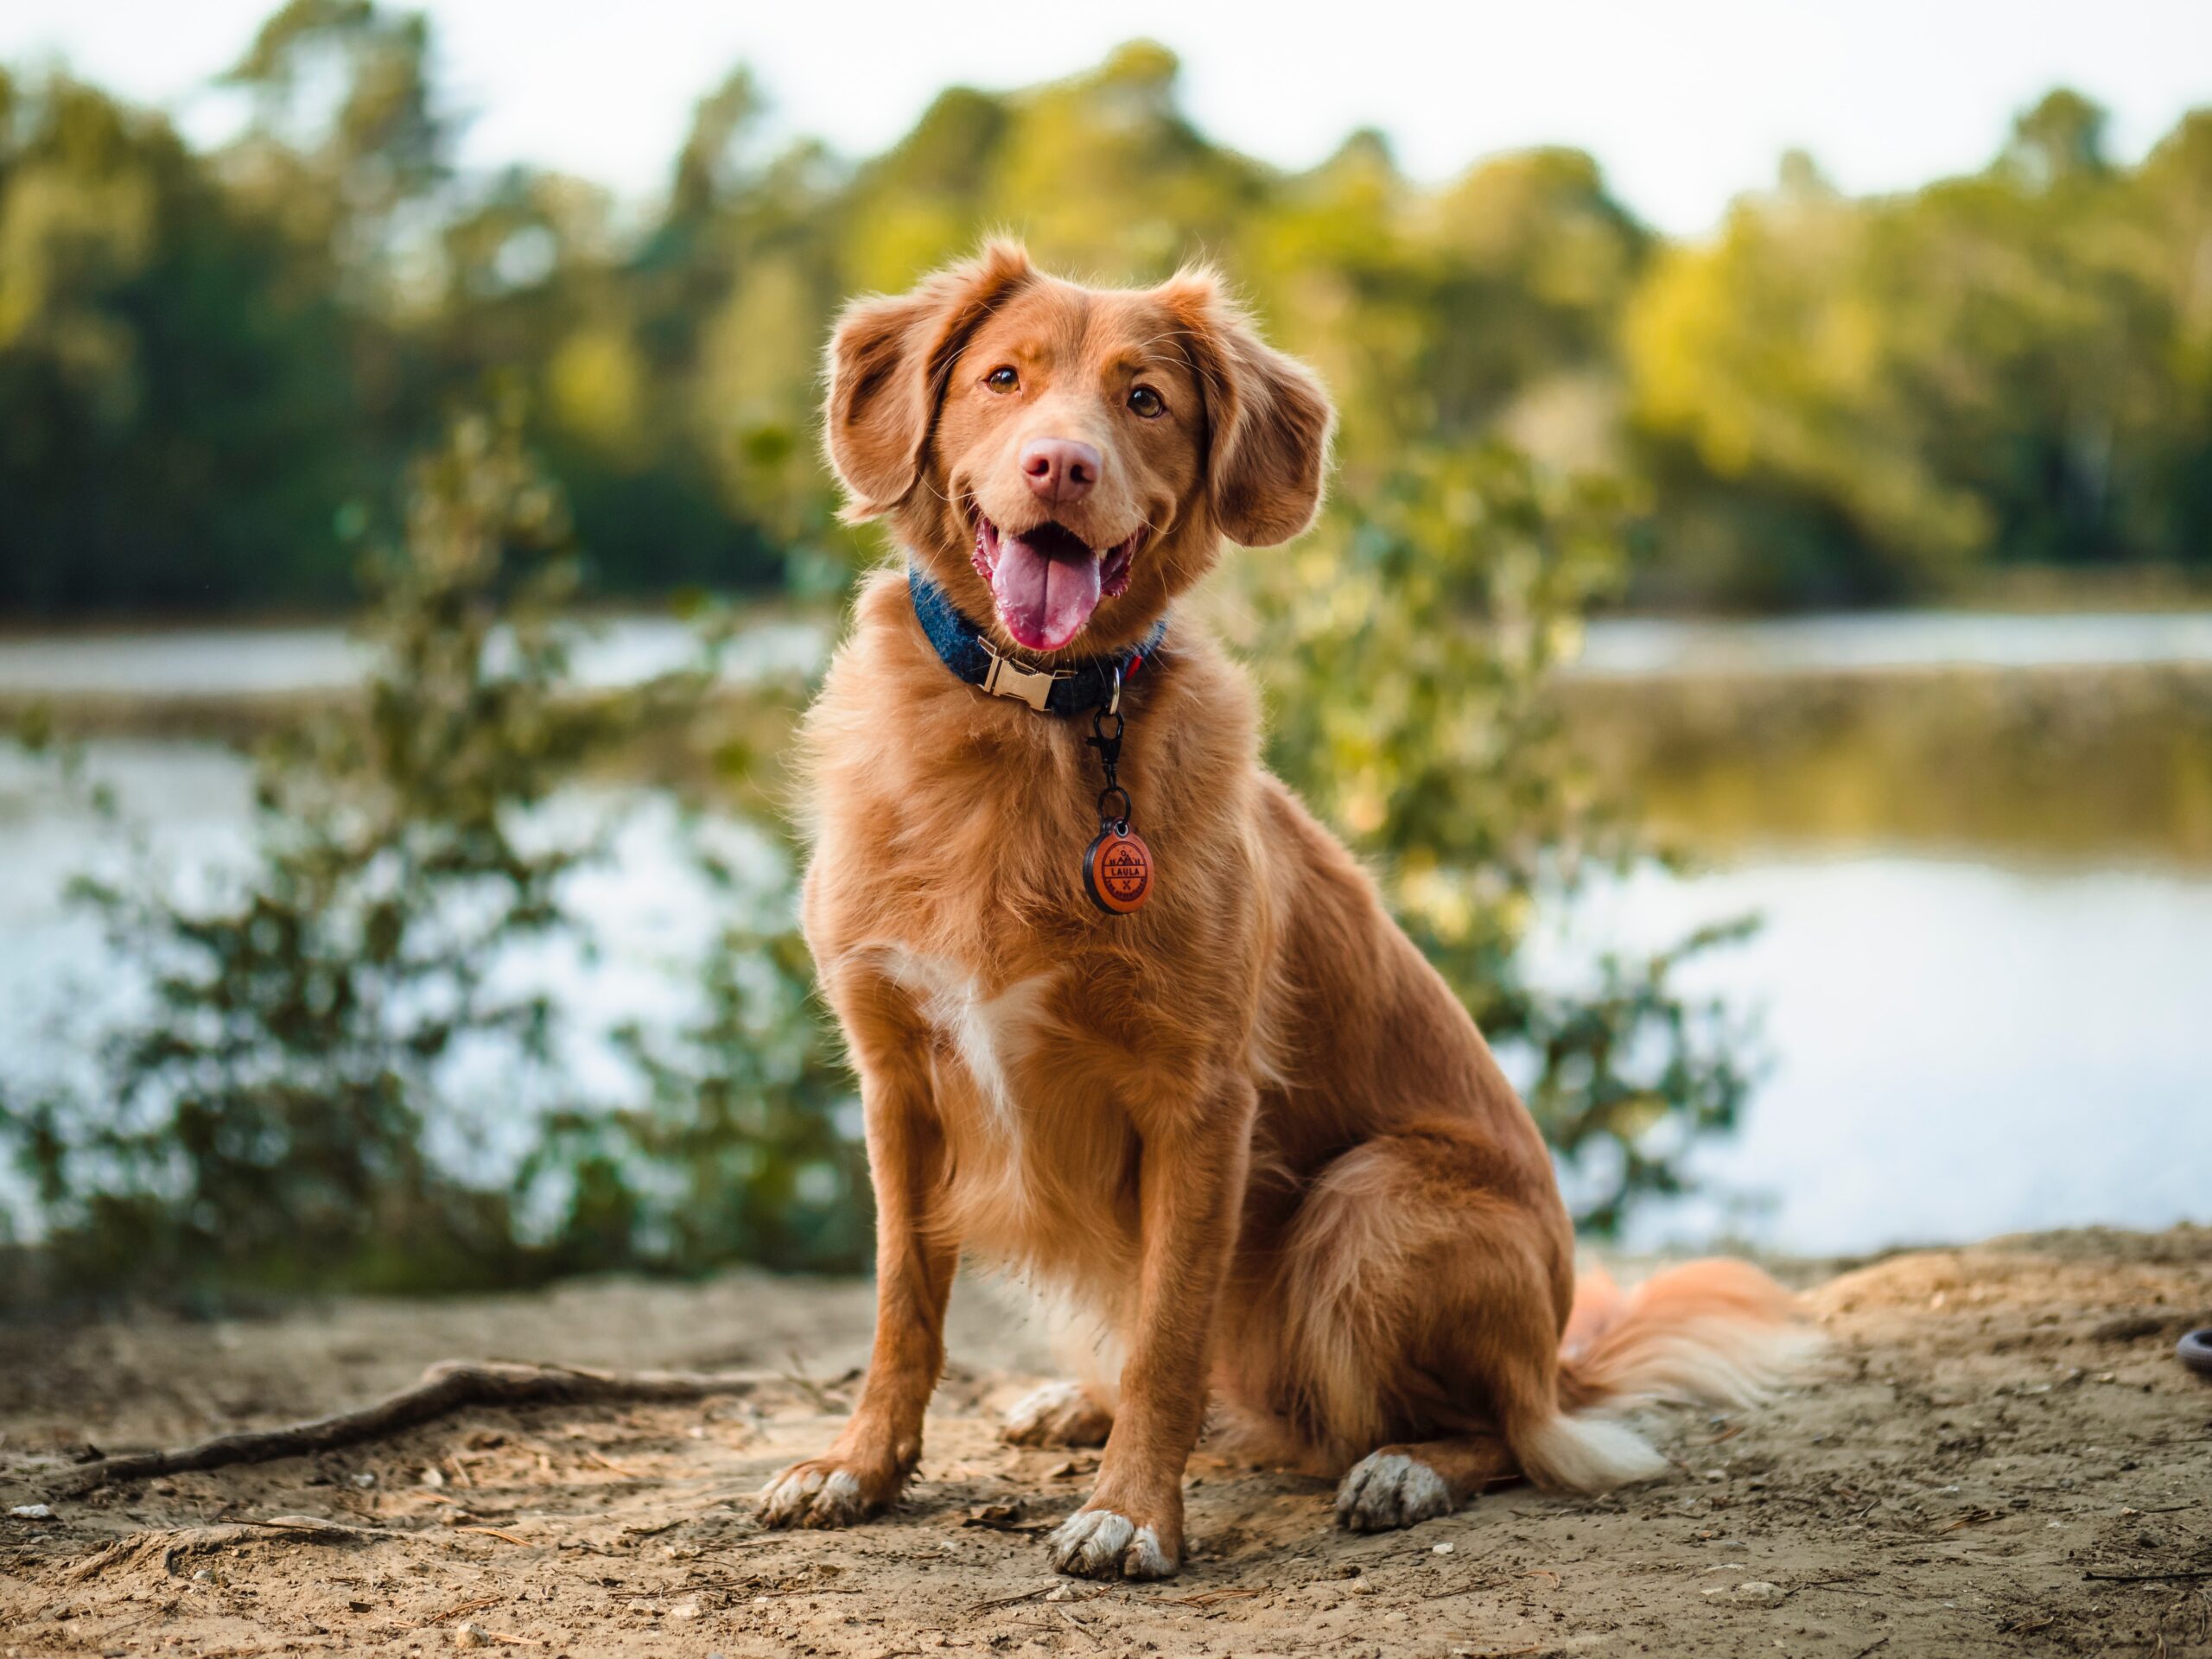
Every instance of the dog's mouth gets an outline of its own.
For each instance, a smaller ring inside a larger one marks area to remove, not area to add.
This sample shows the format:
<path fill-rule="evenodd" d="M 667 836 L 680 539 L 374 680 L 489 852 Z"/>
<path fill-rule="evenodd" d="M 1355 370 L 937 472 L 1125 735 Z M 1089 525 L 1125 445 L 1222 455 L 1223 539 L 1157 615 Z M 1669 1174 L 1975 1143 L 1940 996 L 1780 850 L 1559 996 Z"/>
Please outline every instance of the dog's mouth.
<path fill-rule="evenodd" d="M 974 566 L 990 585 L 1000 620 L 1019 645 L 1035 651 L 1056 651 L 1070 644 L 1084 629 L 1102 599 L 1118 596 L 1128 587 L 1132 563 L 1145 533 L 1141 528 L 1109 548 L 1094 549 L 1068 528 L 1049 520 L 1016 535 L 1003 531 L 978 512 L 973 555 Z"/>

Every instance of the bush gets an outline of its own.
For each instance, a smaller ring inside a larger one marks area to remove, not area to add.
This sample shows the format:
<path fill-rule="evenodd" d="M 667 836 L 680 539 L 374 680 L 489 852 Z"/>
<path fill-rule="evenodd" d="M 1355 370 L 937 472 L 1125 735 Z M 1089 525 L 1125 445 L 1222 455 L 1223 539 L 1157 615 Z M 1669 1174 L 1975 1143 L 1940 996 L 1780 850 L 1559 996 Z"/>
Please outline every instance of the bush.
<path fill-rule="evenodd" d="M 1270 697 L 1270 764 L 1376 868 L 1392 910 L 1516 1071 L 1538 1123 L 1561 1160 L 1580 1225 L 1611 1232 L 1639 1199 L 1685 1189 L 1680 1155 L 1693 1140 L 1731 1128 L 1749 1086 L 1740 1033 L 1719 1007 L 1684 1000 L 1671 987 L 1681 963 L 1743 932 L 1747 923 L 1699 932 L 1649 959 L 1602 958 L 1592 984 L 1549 988 L 1529 982 L 1525 946 L 1540 910 L 1567 904 L 1595 876 L 1659 856 L 1619 810 L 1599 799 L 1548 691 L 1553 673 L 1575 652 L 1584 617 L 1625 581 L 1624 502 L 1605 483 L 1554 480 L 1515 450 L 1431 451 L 1360 493 L 1293 553 L 1245 560 L 1257 631 L 1252 645 Z"/>
<path fill-rule="evenodd" d="M 251 863 L 214 900 L 183 901 L 145 865 L 135 878 L 82 885 L 116 955 L 149 976 L 149 1008 L 105 1043 L 97 1089 L 17 1104 L 0 1122 L 35 1183 L 40 1270 L 56 1288 L 222 1286 L 391 1287 L 507 1283 L 577 1268 L 696 1263 L 718 1245 L 789 1265 L 851 1266 L 861 1259 L 846 1216 L 854 1180 L 831 1116 L 846 1090 L 827 1061 L 795 935 L 728 936 L 715 952 L 713 1019 L 678 1057 L 657 1056 L 632 1033 L 654 1086 L 649 1109 L 574 1098 L 556 1058 L 555 1005 L 512 969 L 518 953 L 558 944 L 588 953 L 592 942 L 563 899 L 569 876 L 600 852 L 607 832 L 563 838 L 544 809 L 596 762 L 694 716 L 709 683 L 703 672 L 680 673 L 621 694 L 581 696 L 569 677 L 577 561 L 559 494 L 524 454 L 512 413 L 464 419 L 416 474 L 404 548 L 369 562 L 365 635 L 375 661 L 361 700 L 266 747 L 257 763 L 257 825 Z M 702 1219 L 671 1223 L 638 1197 L 656 1160 L 712 1163 L 702 1146 L 730 1137 L 770 1174 L 695 1194 Z M 520 1116 L 545 1141 L 499 1179 L 488 1146 Z M 462 1072 L 497 1076 L 497 1104 L 472 1100 Z M 836 1173 L 830 1205 L 803 1176 L 819 1166 Z M 548 1181 L 557 1152 L 569 1178 Z"/>

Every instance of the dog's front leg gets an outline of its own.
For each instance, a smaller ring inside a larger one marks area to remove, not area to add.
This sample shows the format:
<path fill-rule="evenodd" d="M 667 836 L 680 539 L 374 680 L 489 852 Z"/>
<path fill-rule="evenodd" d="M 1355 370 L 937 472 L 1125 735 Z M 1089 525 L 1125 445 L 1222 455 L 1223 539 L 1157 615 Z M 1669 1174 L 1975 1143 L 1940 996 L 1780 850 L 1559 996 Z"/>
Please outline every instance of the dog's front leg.
<path fill-rule="evenodd" d="M 1179 1569 L 1183 1554 L 1182 1477 L 1206 1413 L 1210 1335 L 1243 1205 L 1255 1098 L 1248 1079 L 1224 1078 L 1173 1110 L 1140 1116 L 1141 1271 L 1136 1319 L 1122 1379 L 1119 1409 L 1102 1459 L 1099 1481 L 1089 1502 L 1051 1535 L 1052 1561 L 1060 1570 L 1086 1577 L 1164 1578 Z"/>
<path fill-rule="evenodd" d="M 761 1493 L 760 1516 L 768 1526 L 842 1527 L 876 1515 L 895 1499 L 919 1459 L 925 1410 L 943 1369 L 944 1316 L 958 1249 L 933 1212 L 944 1175 L 944 1145 L 926 1071 L 928 1046 L 918 1033 L 874 1032 L 847 1020 L 859 1066 L 870 1166 L 876 1205 L 878 1312 L 870 1363 L 855 1411 L 826 1456 L 793 1465 L 773 1478 Z"/>

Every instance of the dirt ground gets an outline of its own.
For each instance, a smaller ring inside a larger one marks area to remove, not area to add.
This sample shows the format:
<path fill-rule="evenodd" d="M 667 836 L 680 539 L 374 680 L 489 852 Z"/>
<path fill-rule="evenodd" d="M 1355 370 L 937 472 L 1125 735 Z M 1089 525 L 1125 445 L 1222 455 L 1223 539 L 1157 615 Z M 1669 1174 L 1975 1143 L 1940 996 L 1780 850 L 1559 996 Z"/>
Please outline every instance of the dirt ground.
<path fill-rule="evenodd" d="M 2179 1331 L 2212 1319 L 2212 1228 L 2147 1236 L 2076 1232 L 1896 1256 L 1843 1272 L 1799 1267 L 1833 1345 L 1806 1386 L 1773 1406 L 1724 1418 L 1681 1410 L 1651 1421 L 1678 1473 L 1599 1501 L 1508 1490 L 1406 1533 L 1356 1537 L 1333 1529 L 1324 1483 L 1195 1458 L 1188 1481 L 1193 1560 L 1173 1582 L 1107 1586 L 1058 1578 L 1046 1566 L 1040 1534 L 1082 1500 L 1096 1455 L 1001 1446 L 995 1412 L 1050 1371 L 1037 1330 L 988 1287 L 963 1284 L 921 1478 L 892 1516 L 851 1533 L 764 1533 L 748 1499 L 772 1470 L 826 1445 L 852 1392 L 871 1319 L 867 1287 L 735 1276 L 691 1287 L 595 1281 L 537 1295 L 418 1303 L 353 1300 L 209 1324 L 149 1316 L 67 1327 L 0 1325 L 0 1656 L 440 1652 L 453 1647 L 568 1654 L 900 1656 L 969 1649 L 1030 1654 L 1836 1656 L 2212 1655 L 2212 1391 L 2171 1357 Z M 750 1395 L 692 1406 L 477 1410 L 358 1451 L 59 1497 L 50 1477 L 92 1444 L 110 1453 L 358 1405 L 452 1355 L 620 1367 L 753 1368 L 780 1375 Z M 326 1541 L 279 1527 L 196 1550 L 186 1529 L 283 1517 L 334 1519 L 359 1530 Z"/>

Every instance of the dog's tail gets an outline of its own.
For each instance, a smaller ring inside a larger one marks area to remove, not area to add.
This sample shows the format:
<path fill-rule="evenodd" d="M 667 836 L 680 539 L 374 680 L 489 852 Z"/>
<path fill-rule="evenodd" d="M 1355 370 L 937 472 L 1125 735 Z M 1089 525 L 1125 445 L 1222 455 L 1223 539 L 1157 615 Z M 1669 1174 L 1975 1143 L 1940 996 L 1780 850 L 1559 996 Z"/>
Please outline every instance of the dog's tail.
<path fill-rule="evenodd" d="M 1599 1491 L 1661 1474 L 1669 1464 L 1639 1433 L 1616 1418 L 1635 1408 L 1663 1401 L 1719 1406 L 1750 1405 L 1769 1395 L 1802 1367 L 1819 1342 L 1802 1323 L 1796 1297 L 1747 1262 L 1715 1259 L 1687 1263 L 1659 1273 L 1626 1294 L 1600 1268 L 1580 1277 L 1561 1347 L 1556 1408 L 1548 1418 L 1511 1433 L 1510 1441 L 1524 1471 L 1541 1485 L 1576 1491 Z"/>

